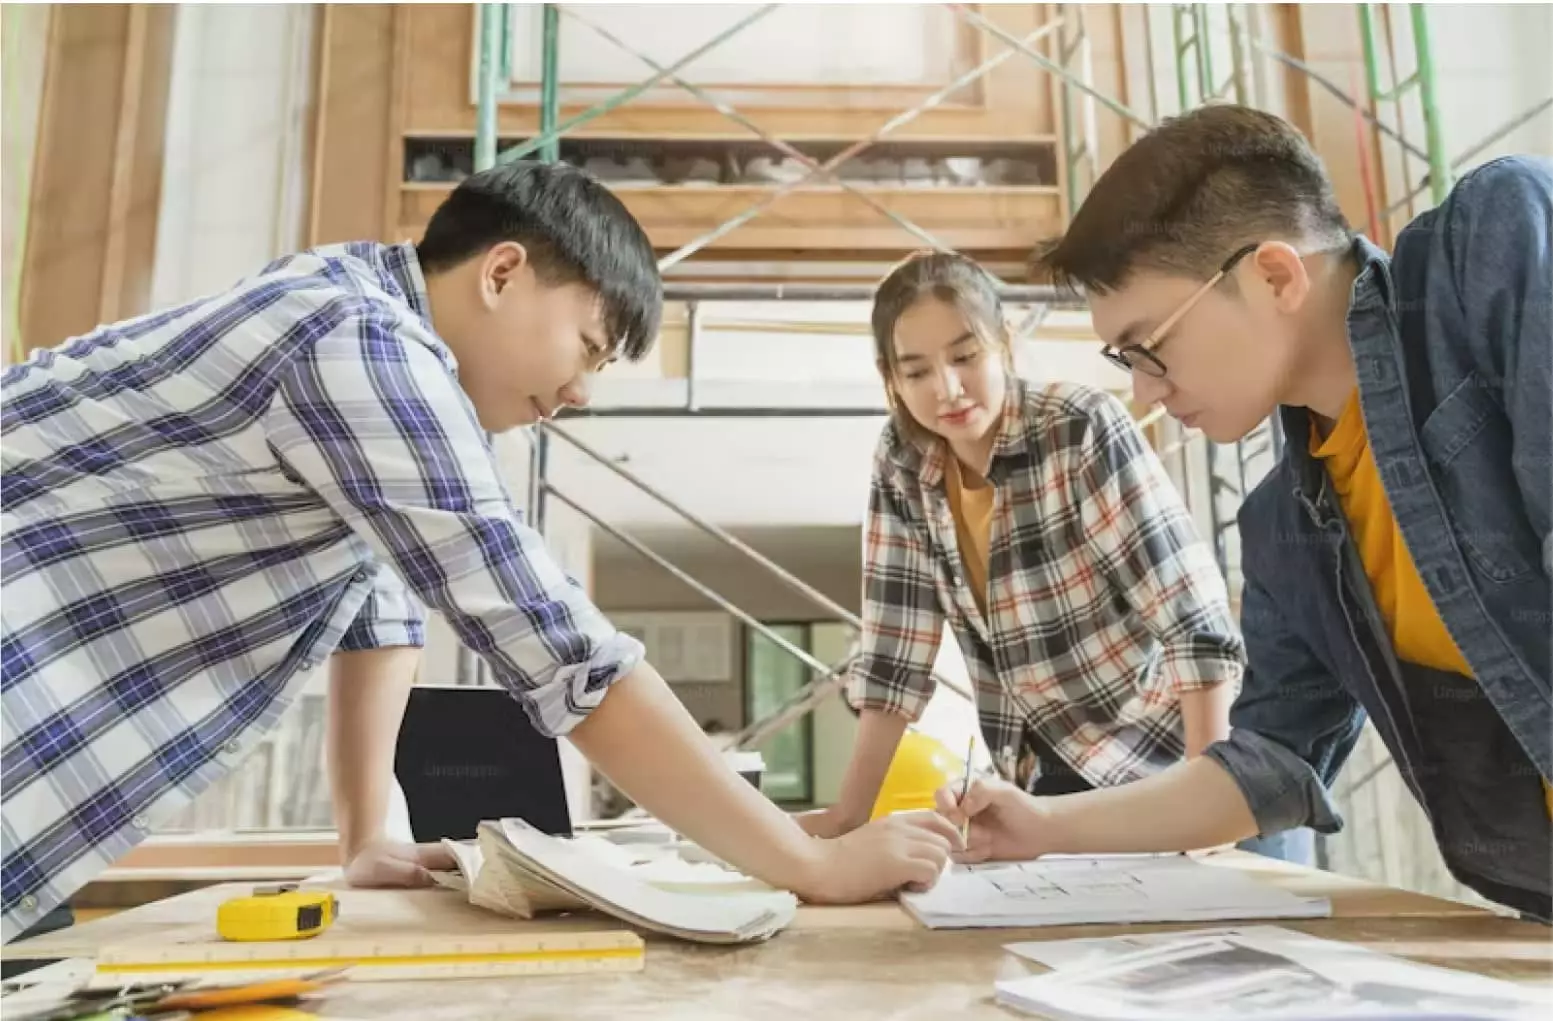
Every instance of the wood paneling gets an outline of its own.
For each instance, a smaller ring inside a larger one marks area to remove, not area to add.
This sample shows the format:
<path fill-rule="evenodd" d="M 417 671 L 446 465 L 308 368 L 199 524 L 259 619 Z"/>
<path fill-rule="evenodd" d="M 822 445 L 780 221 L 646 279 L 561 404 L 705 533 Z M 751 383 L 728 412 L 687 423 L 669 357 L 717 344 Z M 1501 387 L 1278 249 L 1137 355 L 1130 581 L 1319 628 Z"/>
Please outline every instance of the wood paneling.
<path fill-rule="evenodd" d="M 330 4 L 322 8 L 314 163 L 307 244 L 314 245 L 349 240 L 382 238 L 387 232 L 384 209 L 390 181 L 397 180 L 401 169 L 387 160 L 394 128 L 390 119 L 393 91 L 393 28 L 395 5 Z"/>
<path fill-rule="evenodd" d="M 4 76 L 0 94 L 3 105 L 0 120 L 3 141 L 0 145 L 0 162 L 5 167 L 0 186 L 3 191 L 3 204 L 0 208 L 0 229 L 3 233 L 3 308 L 3 346 L 0 357 L 6 364 L 19 359 L 21 350 L 19 302 L 25 235 L 52 11 L 52 4 L 8 4 L 1 8 L 3 51 L 0 66 Z"/>
<path fill-rule="evenodd" d="M 154 253 L 175 7 L 149 5 L 57 5 L 50 27 L 21 286 L 21 329 L 27 347 L 51 346 L 102 323 L 146 311 Z"/>
<path fill-rule="evenodd" d="M 1026 248 L 1049 233 L 1061 230 L 1061 205 L 1054 188 L 901 188 L 869 188 L 870 196 L 953 246 L 977 250 Z M 852 195 L 834 186 L 796 190 L 779 197 L 767 210 L 713 243 L 712 248 L 894 250 L 920 244 L 916 238 Z M 771 196 L 773 189 L 760 186 L 731 185 L 712 188 L 649 187 L 616 189 L 616 194 L 633 214 L 649 228 L 653 243 L 661 249 L 678 248 Z M 398 233 L 409 237 L 418 233 L 452 186 L 406 185 Z"/>

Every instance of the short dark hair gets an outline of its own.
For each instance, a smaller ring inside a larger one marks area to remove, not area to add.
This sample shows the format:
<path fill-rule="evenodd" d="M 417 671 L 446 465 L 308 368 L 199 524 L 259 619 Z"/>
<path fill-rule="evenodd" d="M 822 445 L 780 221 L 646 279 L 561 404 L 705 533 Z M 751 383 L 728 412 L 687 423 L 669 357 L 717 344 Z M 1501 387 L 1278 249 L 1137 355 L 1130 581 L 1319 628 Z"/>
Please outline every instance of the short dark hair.
<path fill-rule="evenodd" d="M 1331 251 L 1351 244 L 1353 235 L 1321 160 L 1295 126 L 1267 112 L 1232 104 L 1210 104 L 1165 120 L 1120 154 L 1094 185 L 1063 236 L 1037 249 L 1032 268 L 1062 289 L 1113 292 L 1138 270 L 1153 270 L 1206 280 L 1240 247 L 1275 238 Z"/>
<path fill-rule="evenodd" d="M 504 241 L 522 243 L 539 278 L 547 284 L 583 283 L 600 292 L 606 328 L 619 356 L 634 362 L 648 355 L 657 338 L 662 314 L 663 288 L 652 245 L 644 229 L 614 194 L 586 172 L 567 164 L 536 161 L 511 161 L 465 178 L 432 215 L 416 250 L 424 272 L 431 274 L 454 267 Z"/>

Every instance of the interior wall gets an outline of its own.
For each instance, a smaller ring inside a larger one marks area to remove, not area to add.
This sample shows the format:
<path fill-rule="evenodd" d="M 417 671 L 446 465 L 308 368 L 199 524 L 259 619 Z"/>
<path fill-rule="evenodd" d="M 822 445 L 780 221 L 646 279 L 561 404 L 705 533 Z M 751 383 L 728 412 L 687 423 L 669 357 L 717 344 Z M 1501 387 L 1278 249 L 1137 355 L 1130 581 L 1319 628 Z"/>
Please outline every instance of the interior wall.
<path fill-rule="evenodd" d="M 714 544 L 715 540 L 691 541 L 684 537 L 655 546 L 650 534 L 644 541 L 702 583 L 762 622 L 801 622 L 827 619 L 826 612 L 737 553 Z M 595 539 L 594 600 L 606 614 L 663 611 L 718 611 L 720 607 L 659 567 L 607 536 Z M 767 553 L 783 567 L 851 611 L 856 613 L 861 589 L 860 532 L 855 528 L 794 529 L 789 535 L 804 534 L 813 537 L 809 548 L 785 548 Z M 745 631 L 736 625 L 730 635 L 733 670 L 730 682 L 680 685 L 675 688 L 702 724 L 715 719 L 733 730 L 746 724 L 743 701 Z M 758 550 L 760 538 L 745 533 Z"/>
<path fill-rule="evenodd" d="M 18 360 L 21 346 L 19 304 L 24 239 L 41 107 L 49 28 L 54 4 L 7 4 L 0 8 L 0 41 L 3 45 L 3 85 L 0 89 L 0 159 L 6 170 L 0 181 L 0 257 L 3 261 L 3 319 L 0 323 L 0 364 Z"/>
<path fill-rule="evenodd" d="M 310 157 L 311 74 L 316 16 L 310 5 L 179 4 L 172 66 L 174 85 L 169 108 L 157 254 L 151 294 L 157 307 L 173 305 L 224 289 L 261 269 L 271 259 L 299 248 L 303 242 Z"/>
<path fill-rule="evenodd" d="M 96 327 L 147 310 L 153 265 L 175 10 L 171 6 L 72 4 L 53 6 L 43 52 L 43 73 L 27 200 L 22 266 L 16 299 L 25 348 L 53 346 Z"/>
<path fill-rule="evenodd" d="M 812 713 L 813 731 L 814 796 L 817 805 L 831 805 L 839 800 L 846 768 L 850 760 L 858 728 L 858 720 L 840 696 L 826 700 Z M 839 662 L 847 655 L 856 634 L 850 625 L 826 623 L 814 625 L 812 636 L 813 654 L 822 661 L 829 663 Z"/>

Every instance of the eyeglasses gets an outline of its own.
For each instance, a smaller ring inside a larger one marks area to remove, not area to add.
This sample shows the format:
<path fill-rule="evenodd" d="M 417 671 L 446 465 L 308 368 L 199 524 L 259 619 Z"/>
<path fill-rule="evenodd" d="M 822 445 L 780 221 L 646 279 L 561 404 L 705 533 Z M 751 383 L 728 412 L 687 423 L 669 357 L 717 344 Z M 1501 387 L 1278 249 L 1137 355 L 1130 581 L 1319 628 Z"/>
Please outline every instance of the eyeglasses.
<path fill-rule="evenodd" d="M 1243 246 L 1227 259 L 1218 270 L 1142 341 L 1117 349 L 1107 345 L 1102 349 L 1102 356 L 1127 371 L 1138 370 L 1161 379 L 1166 375 L 1166 367 L 1153 350 L 1160 344 L 1165 333 L 1171 329 L 1210 291 L 1231 272 L 1238 262 L 1261 246 L 1259 242 Z"/>

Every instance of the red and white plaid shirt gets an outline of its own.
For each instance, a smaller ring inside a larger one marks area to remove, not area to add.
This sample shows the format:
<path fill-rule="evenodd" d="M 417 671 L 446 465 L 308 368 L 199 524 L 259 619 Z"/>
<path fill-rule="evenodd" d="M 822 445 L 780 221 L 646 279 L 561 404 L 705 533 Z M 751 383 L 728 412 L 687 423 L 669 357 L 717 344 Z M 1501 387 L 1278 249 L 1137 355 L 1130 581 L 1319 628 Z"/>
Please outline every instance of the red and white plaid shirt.
<path fill-rule="evenodd" d="M 1110 786 L 1152 775 L 1183 758 L 1180 692 L 1225 682 L 1240 686 L 1245 654 L 1221 573 L 1160 462 L 1120 401 L 1103 391 L 1068 383 L 1037 385 L 1013 378 L 988 471 L 995 493 L 989 545 L 987 612 L 984 617 L 969 590 L 944 482 L 945 446 L 921 449 L 889 422 L 876 451 L 865 544 L 862 652 L 848 683 L 853 706 L 920 717 L 935 688 L 930 672 L 947 619 L 962 650 L 977 698 L 982 735 L 998 764 L 1025 751 L 1027 728 L 1094 786 Z"/>

